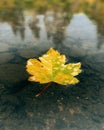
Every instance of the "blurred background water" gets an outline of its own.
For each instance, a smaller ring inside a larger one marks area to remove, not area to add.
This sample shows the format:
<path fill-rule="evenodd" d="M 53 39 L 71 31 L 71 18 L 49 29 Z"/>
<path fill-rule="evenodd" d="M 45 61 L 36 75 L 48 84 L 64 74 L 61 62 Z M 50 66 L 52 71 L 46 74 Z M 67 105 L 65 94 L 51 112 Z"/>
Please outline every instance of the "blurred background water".
<path fill-rule="evenodd" d="M 44 1 L 40 0 L 0 0 L 0 130 L 104 130 L 104 62 L 104 0 L 78 0 L 77 2 L 74 0 L 51 0 L 53 1 L 47 0 Z M 61 54 L 65 54 L 67 58 L 67 62 L 75 63 L 80 61 L 82 64 L 82 73 L 78 76 L 80 83 L 73 86 L 68 86 L 64 87 L 60 85 L 53 83 L 51 87 L 47 89 L 47 91 L 37 98 L 34 96 L 46 85 L 40 85 L 42 84 L 28 82 L 28 75 L 25 68 L 27 59 L 35 57 L 37 58 L 45 53 L 51 47 L 52 47 L 59 51 Z"/>

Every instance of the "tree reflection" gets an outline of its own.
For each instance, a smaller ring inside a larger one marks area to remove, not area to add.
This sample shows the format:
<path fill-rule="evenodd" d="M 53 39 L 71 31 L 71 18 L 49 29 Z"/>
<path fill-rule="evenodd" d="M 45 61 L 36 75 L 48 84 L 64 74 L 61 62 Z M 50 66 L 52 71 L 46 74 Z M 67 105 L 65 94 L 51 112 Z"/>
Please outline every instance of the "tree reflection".
<path fill-rule="evenodd" d="M 24 20 L 24 16 L 22 10 L 17 10 L 14 12 L 13 10 L 14 14 L 12 15 L 14 15 L 14 19 L 10 22 L 10 24 L 15 35 L 17 35 L 18 32 L 23 40 L 25 37 L 25 29 Z"/>
<path fill-rule="evenodd" d="M 44 2 L 41 0 L 21 0 L 23 1 L 15 0 L 0 0 L 0 21 L 3 22 L 7 22 L 10 24 L 13 31 L 16 36 L 19 32 L 19 34 L 23 40 L 25 36 L 25 29 L 24 10 L 26 10 L 30 11 L 31 10 L 29 9 L 34 10 L 35 14 L 45 14 L 45 23 L 48 36 L 49 39 L 52 38 L 54 43 L 57 45 L 60 43 L 61 45 L 64 38 L 64 30 L 67 25 L 70 21 L 70 20 L 74 13 L 83 12 L 91 19 L 95 20 L 96 23 L 98 27 L 98 33 L 100 33 L 103 37 L 104 33 L 104 10 L 104 1 L 102 0 L 88 0 L 82 1 L 84 0 L 78 0 L 77 2 L 74 0 L 63 0 L 65 1 L 59 0 L 55 0 L 51 1 L 49 0 L 45 0 Z M 38 20 L 35 15 L 34 18 L 30 21 L 29 26 L 29 27 L 34 35 L 34 37 L 40 38 L 39 37 L 39 35 L 40 29 L 38 25 Z M 55 36 L 59 36 L 59 39 Z M 53 21 L 52 19 L 53 16 Z"/>
<path fill-rule="evenodd" d="M 48 39 L 51 39 L 55 45 L 55 46 L 57 49 L 63 46 L 63 42 L 65 38 L 65 31 L 66 27 L 69 23 L 70 21 L 70 17 L 68 17 L 68 13 L 61 13 L 57 11 L 58 12 L 48 12 L 50 11 L 46 12 L 44 20 L 46 28 Z"/>
<path fill-rule="evenodd" d="M 24 38 L 25 27 L 24 22 L 25 21 L 24 18 L 23 9 L 21 8 L 13 8 L 15 7 L 12 8 L 0 9 L 0 21 L 3 22 L 8 22 L 10 24 L 14 34 L 17 35 L 18 32 L 23 40 Z"/>
<path fill-rule="evenodd" d="M 39 37 L 40 27 L 38 26 L 39 20 L 35 14 L 33 17 L 34 18 L 31 18 L 29 22 L 29 26 L 34 36 L 34 37 L 39 38 L 40 36 Z"/>

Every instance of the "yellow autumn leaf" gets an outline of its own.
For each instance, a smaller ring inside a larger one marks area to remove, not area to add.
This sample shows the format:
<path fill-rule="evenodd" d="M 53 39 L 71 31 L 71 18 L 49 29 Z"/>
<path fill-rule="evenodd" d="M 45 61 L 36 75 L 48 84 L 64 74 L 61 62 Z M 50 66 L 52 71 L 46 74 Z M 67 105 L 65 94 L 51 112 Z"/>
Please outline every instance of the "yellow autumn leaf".
<path fill-rule="evenodd" d="M 79 80 L 75 77 L 73 76 L 77 76 L 80 72 L 81 74 L 81 64 L 80 62 L 78 63 L 65 64 L 66 60 L 66 59 L 65 55 L 60 55 L 60 53 L 52 48 L 50 48 L 47 52 L 46 54 L 41 57 L 39 57 L 39 60 L 35 59 L 36 58 L 30 59 L 27 61 L 26 69 L 27 71 L 31 76 L 29 77 L 29 81 L 38 82 L 42 84 L 44 83 L 55 82 L 59 84 L 65 85 L 70 84 L 75 84 L 79 82 Z"/>

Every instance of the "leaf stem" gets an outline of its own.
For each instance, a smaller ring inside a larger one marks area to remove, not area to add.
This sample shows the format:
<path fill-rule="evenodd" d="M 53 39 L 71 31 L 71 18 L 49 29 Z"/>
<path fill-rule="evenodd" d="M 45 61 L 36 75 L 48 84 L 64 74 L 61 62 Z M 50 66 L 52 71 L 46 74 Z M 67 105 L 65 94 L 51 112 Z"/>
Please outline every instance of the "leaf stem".
<path fill-rule="evenodd" d="M 51 82 L 49 83 L 44 87 L 46 88 L 43 88 L 40 92 L 36 94 L 36 97 L 40 96 L 43 92 L 45 92 L 47 88 L 51 85 Z"/>

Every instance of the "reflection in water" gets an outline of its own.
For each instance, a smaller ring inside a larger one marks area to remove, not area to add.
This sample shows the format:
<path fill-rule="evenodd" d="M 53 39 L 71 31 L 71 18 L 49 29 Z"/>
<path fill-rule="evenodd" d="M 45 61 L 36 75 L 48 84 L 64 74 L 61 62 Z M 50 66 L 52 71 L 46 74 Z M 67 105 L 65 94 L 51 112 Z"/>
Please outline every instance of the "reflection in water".
<path fill-rule="evenodd" d="M 17 18 L 17 22 L 19 16 L 20 18 L 21 14 L 17 16 L 17 14 L 15 13 L 17 12 L 17 10 L 21 12 L 23 13 L 24 10 L 30 9 L 34 10 L 35 13 L 42 14 L 47 12 L 48 11 L 52 10 L 56 13 L 59 12 L 63 13 L 67 13 L 71 14 L 69 15 L 70 17 L 74 14 L 79 12 L 83 12 L 89 16 L 91 18 L 95 20 L 99 28 L 98 29 L 100 32 L 101 33 L 103 34 L 104 30 L 103 32 L 102 27 L 104 27 L 104 1 L 102 0 L 88 0 L 82 1 L 84 0 L 78 0 L 78 2 L 77 2 L 73 0 L 66 0 L 64 1 L 60 0 L 56 0 L 52 1 L 46 0 L 45 1 L 44 3 L 39 0 L 21 0 L 23 1 L 15 0 L 1 0 L 0 3 L 0 21 L 2 20 L 6 21 L 10 21 L 14 20 L 11 18 L 13 17 Z M 15 17 L 15 14 L 16 14 L 16 17 Z"/>
<path fill-rule="evenodd" d="M 32 41 L 35 41 L 35 45 L 44 41 L 45 42 L 57 48 L 60 48 L 65 45 L 66 46 L 72 48 L 78 49 L 78 45 L 82 47 L 87 53 L 89 50 L 93 51 L 96 46 L 100 49 L 104 42 L 103 41 L 101 37 L 103 37 L 103 33 L 100 31 L 99 30 L 103 25 L 103 13 L 104 13 L 102 9 L 104 5 L 104 4 L 101 0 L 100 2 L 93 0 L 92 1 L 88 0 L 86 2 L 82 2 L 81 0 L 77 3 L 73 1 L 67 1 L 63 3 L 62 1 L 56 2 L 57 3 L 52 2 L 50 7 L 49 5 L 48 7 L 48 3 L 50 6 L 50 2 L 46 1 L 44 5 L 47 6 L 46 10 L 42 7 L 44 7 L 39 0 L 39 2 L 30 1 L 30 2 L 24 0 L 22 3 L 17 1 L 13 2 L 13 0 L 6 0 L 5 2 L 1 2 L 0 5 L 0 21 L 3 22 L 8 22 L 11 27 L 13 32 L 16 36 L 20 35 L 21 38 L 25 40 L 28 34 L 31 40 L 32 38 Z M 27 2 L 30 5 L 34 5 L 31 7 L 33 11 L 33 6 L 36 7 L 32 13 L 33 13 L 33 17 L 29 20 L 27 25 L 26 17 L 24 11 L 28 7 L 29 9 L 29 6 L 27 6 Z M 96 26 L 91 22 L 89 18 L 93 18 L 96 22 L 98 26 L 98 30 L 99 35 L 101 33 L 102 35 L 97 36 Z M 80 12 L 81 11 L 88 15 L 81 14 L 72 16 L 77 12 Z M 54 4 L 60 7 L 58 10 Z M 32 36 L 29 31 L 31 30 L 32 34 L 33 34 L 34 38 Z M 102 15 L 99 15 L 99 11 L 100 11 Z M 27 43 L 31 43 L 30 39 Z M 50 8 L 52 5 L 53 10 Z M 41 12 L 43 9 L 44 11 L 44 12 L 45 13 Z M 39 16 L 38 13 L 42 13 Z M 98 39 L 100 41 L 97 41 L 97 37 Z M 71 18 L 71 22 L 70 24 L 70 20 Z"/>
<path fill-rule="evenodd" d="M 46 12 L 44 19 L 45 24 L 47 32 L 47 35 L 49 39 L 53 36 L 54 32 L 54 23 L 55 19 L 54 14 L 53 12 Z"/>
<path fill-rule="evenodd" d="M 23 10 L 20 8 L 21 9 L 17 8 L 13 8 L 13 10 L 11 7 L 10 9 L 0 10 L 1 11 L 0 14 L 0 21 L 4 22 L 8 22 L 10 24 L 13 31 L 16 36 L 18 32 L 23 40 L 24 38 L 24 30 L 25 32 L 24 18 Z"/>
<path fill-rule="evenodd" d="M 38 17 L 35 16 L 37 15 L 33 16 L 34 17 L 30 19 L 29 24 L 30 29 L 31 29 L 34 36 L 34 37 L 39 38 L 40 36 L 39 35 L 40 29 L 39 24 L 38 26 L 39 21 Z"/>
<path fill-rule="evenodd" d="M 104 37 L 102 35 L 98 35 L 98 41 L 97 48 L 100 50 L 104 50 Z"/>
<path fill-rule="evenodd" d="M 24 31 L 25 33 L 25 29 L 24 25 L 25 27 L 24 22 L 24 18 L 23 11 L 21 10 L 17 10 L 15 11 L 11 11 L 15 13 L 13 14 L 14 16 L 13 20 L 10 22 L 12 28 L 15 35 L 16 35 L 18 32 L 23 40 L 25 36 Z"/>
<path fill-rule="evenodd" d="M 8 21 L 11 26 L 13 32 L 17 37 L 17 38 L 12 36 L 12 37 L 11 36 L 9 32 L 11 30 L 8 30 L 9 37 L 14 38 L 10 41 L 13 43 L 13 39 L 15 43 L 23 43 L 20 45 L 32 46 L 39 46 L 43 45 L 43 48 L 47 48 L 54 47 L 57 49 L 59 49 L 65 47 L 65 46 L 70 48 L 71 50 L 69 51 L 75 55 L 74 51 L 75 52 L 81 55 L 85 55 L 94 52 L 96 52 L 97 49 L 102 49 L 101 46 L 103 46 L 103 40 L 101 40 L 101 36 L 97 34 L 97 28 L 96 26 L 85 14 L 81 13 L 73 15 L 72 20 L 70 16 L 69 18 L 69 13 L 65 13 L 55 12 L 49 11 L 44 14 L 46 15 L 42 15 L 34 14 L 34 15 L 30 17 L 30 15 L 23 15 L 23 12 L 19 11 L 13 13 L 14 16 L 12 21 Z M 18 38 L 18 33 L 24 41 L 14 40 Z M 5 36 L 4 38 L 5 38 L 3 42 L 7 41 L 6 40 Z M 16 18 L 17 16 L 17 20 Z M 32 31 L 32 35 L 31 33 Z"/>
<path fill-rule="evenodd" d="M 63 46 L 63 42 L 65 38 L 65 32 L 64 34 L 67 24 L 69 24 L 69 20 L 71 19 L 68 18 L 68 14 L 64 13 L 66 14 L 61 14 L 60 12 L 54 13 L 56 12 L 46 12 L 45 15 L 36 15 L 36 14 L 34 15 L 28 20 L 27 21 L 28 24 L 27 24 L 32 32 L 32 35 L 33 33 L 35 39 L 36 39 L 38 43 L 45 42 L 47 43 L 45 44 L 51 44 L 49 45 L 51 48 L 51 45 L 58 49 L 59 48 Z"/>
<path fill-rule="evenodd" d="M 90 54 L 91 53 L 94 51 L 97 51 L 95 50 L 97 43 L 97 31 L 96 27 L 90 20 L 86 15 L 81 13 L 82 14 L 75 14 L 72 19 L 66 30 L 67 39 L 68 39 L 67 43 L 64 45 L 71 47 L 71 49 L 76 49 L 72 51 L 75 51 L 77 49 L 80 51 L 84 49 L 84 52 L 85 50 L 87 54 L 89 50 Z"/>
<path fill-rule="evenodd" d="M 46 12 L 44 20 L 46 28 L 48 39 L 51 39 L 55 45 L 55 46 L 57 49 L 61 47 L 62 47 L 64 39 L 65 39 L 65 31 L 66 27 L 69 22 L 70 18 L 69 20 L 68 17 L 65 17 L 69 15 L 65 13 L 64 15 L 64 13 L 56 12 Z"/>

